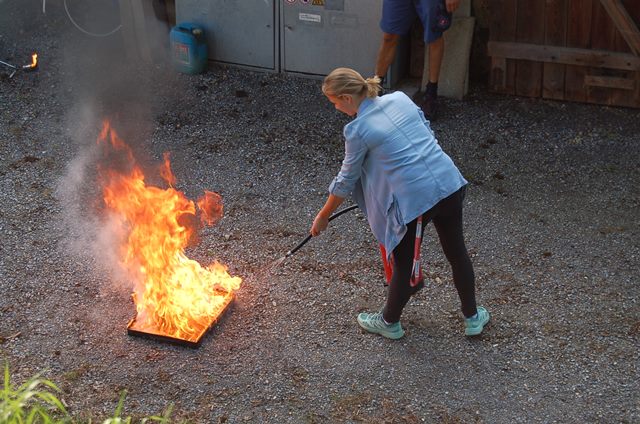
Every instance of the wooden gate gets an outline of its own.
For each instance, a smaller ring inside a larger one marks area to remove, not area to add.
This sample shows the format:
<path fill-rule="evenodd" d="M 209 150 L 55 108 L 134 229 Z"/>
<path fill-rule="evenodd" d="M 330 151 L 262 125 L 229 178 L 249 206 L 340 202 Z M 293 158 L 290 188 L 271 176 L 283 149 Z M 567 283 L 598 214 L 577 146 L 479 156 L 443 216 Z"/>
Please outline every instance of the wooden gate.
<path fill-rule="evenodd" d="M 640 108 L 640 33 L 636 23 L 640 21 L 640 0 L 490 0 L 491 21 L 488 54 L 491 58 L 490 87 L 493 91 L 516 95 Z"/>

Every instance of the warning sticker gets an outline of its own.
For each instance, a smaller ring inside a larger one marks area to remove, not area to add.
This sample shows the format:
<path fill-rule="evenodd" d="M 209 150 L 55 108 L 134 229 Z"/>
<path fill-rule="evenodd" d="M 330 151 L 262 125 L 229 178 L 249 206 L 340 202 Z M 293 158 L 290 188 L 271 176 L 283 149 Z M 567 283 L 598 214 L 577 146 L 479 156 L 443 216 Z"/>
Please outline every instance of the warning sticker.
<path fill-rule="evenodd" d="M 302 21 L 318 23 L 321 23 L 321 15 L 306 13 L 299 13 L 299 20 Z"/>
<path fill-rule="evenodd" d="M 325 2 L 324 0 L 313 0 L 312 3 L 312 5 L 317 6 L 324 6 Z"/>
<path fill-rule="evenodd" d="M 185 64 L 190 64 L 189 46 L 185 44 L 176 42 L 173 47 L 173 53 L 174 59 Z"/>

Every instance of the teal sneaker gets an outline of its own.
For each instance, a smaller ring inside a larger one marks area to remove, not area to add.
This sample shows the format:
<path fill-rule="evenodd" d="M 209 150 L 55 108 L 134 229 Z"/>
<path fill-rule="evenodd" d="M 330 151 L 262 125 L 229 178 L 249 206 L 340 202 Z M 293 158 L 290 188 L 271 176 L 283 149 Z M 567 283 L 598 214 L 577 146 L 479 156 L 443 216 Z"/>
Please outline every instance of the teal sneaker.
<path fill-rule="evenodd" d="M 465 318 L 465 336 L 475 336 L 480 334 L 483 330 L 484 326 L 488 323 L 490 319 L 490 315 L 488 311 L 483 306 L 477 306 L 477 316 L 474 318 Z"/>
<path fill-rule="evenodd" d="M 368 332 L 379 334 L 387 338 L 394 339 L 401 339 L 404 335 L 404 331 L 399 321 L 392 324 L 385 323 L 381 312 L 375 313 L 369 313 L 363 312 L 358 315 L 357 320 L 359 325 Z"/>

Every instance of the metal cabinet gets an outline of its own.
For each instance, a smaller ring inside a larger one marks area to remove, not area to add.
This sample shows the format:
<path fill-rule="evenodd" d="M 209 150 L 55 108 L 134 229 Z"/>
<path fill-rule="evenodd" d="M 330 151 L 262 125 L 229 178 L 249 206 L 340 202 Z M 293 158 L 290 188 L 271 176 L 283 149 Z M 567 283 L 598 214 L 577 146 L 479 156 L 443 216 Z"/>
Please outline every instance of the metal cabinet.
<path fill-rule="evenodd" d="M 176 23 L 190 22 L 201 25 L 205 30 L 207 38 L 209 58 L 213 61 L 271 71 L 290 73 L 314 77 L 322 77 L 337 67 L 352 67 L 364 76 L 372 76 L 382 36 L 379 26 L 382 10 L 382 0 L 176 0 Z M 387 76 L 387 82 L 393 84 L 396 79 L 397 59 Z"/>

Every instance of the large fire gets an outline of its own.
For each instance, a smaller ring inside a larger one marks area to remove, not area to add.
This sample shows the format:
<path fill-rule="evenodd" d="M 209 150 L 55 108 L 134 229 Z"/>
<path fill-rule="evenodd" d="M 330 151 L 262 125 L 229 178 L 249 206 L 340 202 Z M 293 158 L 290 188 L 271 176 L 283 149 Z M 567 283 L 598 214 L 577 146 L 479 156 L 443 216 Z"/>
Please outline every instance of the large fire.
<path fill-rule="evenodd" d="M 121 263 L 135 284 L 133 298 L 138 312 L 134 322 L 136 330 L 193 342 L 199 338 L 224 310 L 241 284 L 241 278 L 230 276 L 225 266 L 217 262 L 203 268 L 199 263 L 186 257 L 185 249 L 197 230 L 199 224 L 196 218 L 196 205 L 181 192 L 173 188 L 176 181 L 170 167 L 169 157 L 167 153 L 158 173 L 169 187 L 165 189 L 145 184 L 145 175 L 136 162 L 132 151 L 116 133 L 106 120 L 97 141 L 112 161 L 119 164 L 108 168 L 100 165 L 99 173 L 105 205 L 113 212 L 126 232 L 125 240 L 119 251 Z M 207 192 L 197 203 L 202 224 L 213 225 L 222 217 L 222 201 L 218 193 Z"/>

